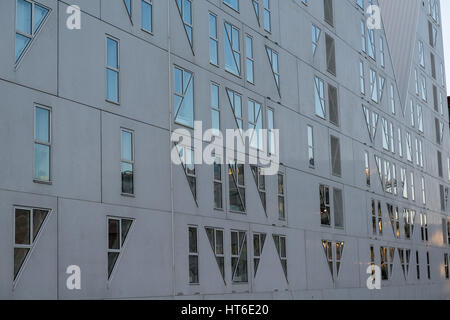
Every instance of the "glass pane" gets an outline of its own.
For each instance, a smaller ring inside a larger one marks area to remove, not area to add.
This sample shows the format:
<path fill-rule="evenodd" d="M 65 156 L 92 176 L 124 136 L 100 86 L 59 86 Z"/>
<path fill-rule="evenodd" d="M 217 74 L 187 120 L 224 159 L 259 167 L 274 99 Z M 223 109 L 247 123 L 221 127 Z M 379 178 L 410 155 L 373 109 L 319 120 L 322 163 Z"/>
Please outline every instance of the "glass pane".
<path fill-rule="evenodd" d="M 29 249 L 27 248 L 14 248 L 14 278 L 15 280 L 25 259 L 29 251 Z"/>
<path fill-rule="evenodd" d="M 30 38 L 28 38 L 22 35 L 16 33 L 16 41 L 15 56 L 16 62 L 18 61 L 25 49 L 30 41 Z"/>
<path fill-rule="evenodd" d="M 108 248 L 111 249 L 120 249 L 119 228 L 119 220 L 115 219 L 109 219 L 108 222 Z"/>
<path fill-rule="evenodd" d="M 211 87 L 211 106 L 217 108 L 218 110 L 219 106 L 219 87 L 216 85 L 212 84 Z"/>
<path fill-rule="evenodd" d="M 198 264 L 198 256 L 189 256 L 189 282 L 192 283 L 196 284 L 199 283 Z"/>
<path fill-rule="evenodd" d="M 234 255 L 238 255 L 239 251 L 238 240 L 238 233 L 236 232 L 232 232 L 231 235 L 231 254 Z"/>
<path fill-rule="evenodd" d="M 118 72 L 108 69 L 107 70 L 107 99 L 110 101 L 118 103 L 118 95 L 119 85 L 118 80 L 119 82 L 119 76 Z"/>
<path fill-rule="evenodd" d="M 22 245 L 29 245 L 31 244 L 30 237 L 30 230 L 31 224 L 30 226 L 31 221 L 30 216 L 30 211 L 28 210 L 20 209 L 16 209 L 15 212 L 15 244 Z"/>
<path fill-rule="evenodd" d="M 122 188 L 122 193 L 127 194 L 134 194 L 133 182 L 134 178 L 133 169 L 133 165 L 131 164 L 122 162 L 121 164 L 121 168 Z"/>
<path fill-rule="evenodd" d="M 18 31 L 31 35 L 32 31 L 31 30 L 31 18 L 32 4 L 29 2 L 22 0 L 18 0 L 17 3 L 17 26 L 16 26 Z"/>
<path fill-rule="evenodd" d="M 174 68 L 174 88 L 175 92 L 179 94 L 183 94 L 182 85 L 182 70 L 178 69 L 179 68 Z"/>
<path fill-rule="evenodd" d="M 33 209 L 33 241 L 35 240 L 37 235 L 39 232 L 46 217 L 47 217 L 48 211 L 44 210 L 39 210 L 35 209 L 34 211 Z"/>
<path fill-rule="evenodd" d="M 132 150 L 133 148 L 132 133 L 128 131 L 122 130 L 122 146 L 121 144 L 122 150 L 122 160 L 126 160 L 131 161 L 133 160 L 133 155 Z"/>
<path fill-rule="evenodd" d="M 50 147 L 36 143 L 34 150 L 34 179 L 42 181 L 50 181 Z"/>
<path fill-rule="evenodd" d="M 49 10 L 36 4 L 35 5 L 34 9 L 33 24 L 33 32 L 35 32 L 38 30 L 49 11 Z"/>
<path fill-rule="evenodd" d="M 119 253 L 113 252 L 109 252 L 108 255 L 108 278 L 110 277 L 116 263 L 117 259 L 119 255 Z"/>
<path fill-rule="evenodd" d="M 197 229 L 193 227 L 190 227 L 189 230 L 189 252 L 192 253 L 196 253 L 198 252 L 197 245 Z"/>
<path fill-rule="evenodd" d="M 220 254 L 218 255 L 224 254 L 223 245 L 223 231 L 221 230 L 216 230 L 216 254 Z"/>
<path fill-rule="evenodd" d="M 152 6 L 148 3 L 144 1 L 141 1 L 142 5 L 141 7 L 142 13 L 141 11 L 142 28 L 147 31 L 152 32 Z"/>
<path fill-rule="evenodd" d="M 218 129 L 219 130 L 220 128 L 220 113 L 216 110 L 212 110 L 212 129 L 214 129 L 215 134 L 219 135 Z"/>
<path fill-rule="evenodd" d="M 113 68 L 118 69 L 118 43 L 117 41 L 110 38 L 107 38 L 107 66 Z"/>
<path fill-rule="evenodd" d="M 122 219 L 121 223 L 122 227 L 122 232 L 121 236 L 122 244 L 123 245 L 127 237 L 127 236 L 132 224 L 132 220 L 126 219 Z"/>
<path fill-rule="evenodd" d="M 222 183 L 215 183 L 214 186 L 214 204 L 216 209 L 221 209 L 223 208 L 222 199 Z"/>
<path fill-rule="evenodd" d="M 35 115 L 35 139 L 39 141 L 49 143 L 50 141 L 50 114 L 49 110 L 43 108 L 37 107 L 36 106 Z"/>

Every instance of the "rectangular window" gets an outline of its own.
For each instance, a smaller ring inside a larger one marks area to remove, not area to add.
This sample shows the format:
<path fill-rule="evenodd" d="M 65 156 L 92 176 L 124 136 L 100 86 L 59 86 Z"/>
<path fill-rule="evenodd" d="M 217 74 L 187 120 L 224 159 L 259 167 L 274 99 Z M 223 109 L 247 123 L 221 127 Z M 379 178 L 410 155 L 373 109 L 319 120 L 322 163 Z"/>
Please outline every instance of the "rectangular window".
<path fill-rule="evenodd" d="M 446 253 L 444 255 L 444 271 L 445 279 L 450 279 L 449 266 L 449 261 L 450 263 L 449 256 L 449 255 L 450 254 Z"/>
<path fill-rule="evenodd" d="M 314 134 L 313 127 L 309 125 L 307 126 L 308 142 L 308 162 L 310 167 L 313 168 L 315 167 L 315 158 L 314 139 Z M 449 161 L 449 181 L 450 179 L 450 159 Z"/>
<path fill-rule="evenodd" d="M 209 37 L 210 59 L 210 63 L 216 65 L 217 67 L 218 63 L 218 44 L 217 23 L 217 16 L 211 13 L 209 13 Z"/>
<path fill-rule="evenodd" d="M 119 41 L 107 36 L 106 40 L 107 50 L 106 77 L 106 100 L 115 103 L 119 103 L 119 49 Z"/>
<path fill-rule="evenodd" d="M 213 131 L 215 136 L 219 136 L 220 132 L 220 116 L 219 95 L 219 85 L 215 83 L 211 83 L 210 86 L 211 107 L 212 119 L 212 125 L 211 127 Z"/>
<path fill-rule="evenodd" d="M 273 0 L 265 0 L 263 1 L 264 7 L 264 30 L 268 32 L 271 32 L 272 30 L 271 11 L 272 10 L 271 5 L 271 1 Z"/>
<path fill-rule="evenodd" d="M 129 195 L 134 195 L 134 141 L 134 135 L 132 131 L 125 129 L 121 129 L 121 185 L 122 194 Z"/>
<path fill-rule="evenodd" d="M 390 86 L 390 99 L 391 109 L 391 113 L 394 114 L 396 113 L 395 96 L 394 86 L 392 83 Z"/>
<path fill-rule="evenodd" d="M 244 168 L 244 164 L 235 162 L 229 162 L 229 192 L 230 210 L 236 212 L 245 213 L 245 187 Z"/>
<path fill-rule="evenodd" d="M 424 46 L 422 41 L 420 41 L 418 42 L 419 58 L 419 62 L 421 67 L 425 68 L 425 59 L 424 50 Z"/>
<path fill-rule="evenodd" d="M 366 150 L 364 153 L 365 175 L 366 179 L 366 185 L 370 187 L 371 184 L 370 169 L 369 154 Z"/>
<path fill-rule="evenodd" d="M 401 168 L 401 176 L 402 190 L 402 194 L 403 198 L 408 199 L 408 188 L 407 183 L 406 170 L 405 168 Z"/>
<path fill-rule="evenodd" d="M 333 190 L 333 195 L 334 215 L 334 221 L 335 227 L 340 228 L 344 228 L 344 214 L 343 199 L 343 195 L 342 190 L 335 188 Z"/>
<path fill-rule="evenodd" d="M 376 50 L 375 45 L 375 34 L 374 29 L 368 29 L 367 33 L 368 37 L 368 53 L 369 57 L 375 60 L 375 54 Z"/>
<path fill-rule="evenodd" d="M 51 182 L 51 154 L 52 142 L 51 110 L 48 108 L 39 106 L 35 106 L 34 111 L 34 124 L 35 128 L 34 133 L 34 173 L 33 178 L 35 181 L 46 182 Z"/>
<path fill-rule="evenodd" d="M 333 4 L 333 0 L 324 0 L 324 20 L 331 26 L 335 25 L 334 24 Z"/>
<path fill-rule="evenodd" d="M 415 180 L 414 173 L 412 172 L 410 173 L 410 177 L 411 183 L 410 181 L 411 193 L 411 200 L 414 201 L 415 201 L 415 183 L 414 178 Z"/>
<path fill-rule="evenodd" d="M 421 233 L 421 240 L 425 242 L 428 242 L 428 222 L 427 215 L 422 213 L 420 215 Z"/>
<path fill-rule="evenodd" d="M 330 122 L 336 126 L 339 126 L 339 114 L 338 97 L 337 88 L 329 84 L 328 85 L 328 96 L 329 114 L 329 118 Z"/>
<path fill-rule="evenodd" d="M 267 216 L 266 197 L 266 184 L 265 175 L 262 174 L 262 169 L 256 165 L 250 165 L 250 169 L 251 169 L 254 180 L 259 193 L 262 205 Z"/>
<path fill-rule="evenodd" d="M 412 144 L 411 135 L 408 131 L 406 134 L 406 141 L 407 159 L 410 163 L 411 162 L 413 161 L 412 156 L 413 152 L 412 149 Z"/>
<path fill-rule="evenodd" d="M 280 173 L 278 173 L 278 205 L 279 219 L 284 221 L 285 219 L 286 221 L 285 201 L 285 191 L 284 174 Z"/>
<path fill-rule="evenodd" d="M 403 157 L 403 148 L 402 141 L 403 141 L 401 128 L 399 126 L 398 131 L 398 140 L 399 156 L 402 157 Z"/>
<path fill-rule="evenodd" d="M 273 235 L 274 242 L 276 247 L 281 264 L 286 278 L 287 280 L 287 255 L 286 242 L 286 238 L 285 236 L 277 235 Z"/>
<path fill-rule="evenodd" d="M 423 205 L 426 205 L 426 194 L 425 179 L 423 176 L 421 179 L 421 185 L 422 197 L 422 201 Z"/>
<path fill-rule="evenodd" d="M 378 85 L 376 72 L 372 69 L 370 69 L 370 86 L 371 98 L 374 102 L 378 103 Z"/>
<path fill-rule="evenodd" d="M 427 259 L 427 277 L 429 281 L 431 278 L 431 269 L 430 260 L 430 256 L 429 252 L 426 253 Z"/>
<path fill-rule="evenodd" d="M 176 0 L 176 2 L 180 16 L 181 19 L 183 23 L 187 38 L 188 38 L 189 44 L 193 52 L 193 31 L 192 10 L 192 0 Z"/>
<path fill-rule="evenodd" d="M 312 50 L 313 56 L 314 56 L 317 50 L 317 46 L 318 48 L 321 33 L 321 29 L 315 25 L 313 23 L 312 28 Z"/>
<path fill-rule="evenodd" d="M 421 105 L 417 105 L 417 116 L 418 126 L 418 130 L 422 133 L 424 132 L 423 119 L 423 110 Z"/>
<path fill-rule="evenodd" d="M 224 3 L 236 11 L 240 12 L 239 11 L 239 0 L 224 0 Z"/>
<path fill-rule="evenodd" d="M 333 75 L 336 75 L 336 68 L 335 47 L 335 43 L 333 38 L 327 34 L 325 35 L 326 45 L 326 53 L 327 71 Z"/>
<path fill-rule="evenodd" d="M 255 63 L 253 49 L 253 38 L 248 35 L 246 35 L 246 73 L 247 81 L 250 83 L 254 84 L 254 65 Z"/>
<path fill-rule="evenodd" d="M 364 64 L 361 60 L 360 63 L 360 93 L 364 95 L 365 95 L 365 77 Z"/>
<path fill-rule="evenodd" d="M 263 249 L 265 242 L 266 234 L 262 233 L 254 233 L 253 236 L 253 247 L 254 255 L 253 253 L 254 261 L 254 276 L 256 276 L 257 271 L 260 261 Z"/>
<path fill-rule="evenodd" d="M 248 283 L 247 253 L 247 235 L 246 231 L 231 231 L 231 263 L 232 277 L 232 281 L 236 283 Z"/>
<path fill-rule="evenodd" d="M 341 159 L 340 142 L 339 138 L 338 138 L 334 136 L 330 136 L 331 156 L 331 161 L 332 175 L 340 177 L 342 173 L 341 170 Z"/>
<path fill-rule="evenodd" d="M 108 248 L 107 252 L 108 256 L 108 279 L 110 279 L 115 266 L 118 259 L 121 253 L 125 243 L 130 230 L 134 220 L 122 218 L 112 218 L 108 217 L 107 221 L 108 225 Z"/>
<path fill-rule="evenodd" d="M 32 249 L 42 227 L 49 213 L 49 210 L 25 208 L 15 208 L 14 211 L 14 280 L 16 280 L 28 255 Z"/>
<path fill-rule="evenodd" d="M 232 90 L 228 89 L 227 88 L 227 93 L 231 107 L 232 107 L 233 112 L 237 127 L 242 130 L 243 128 L 242 104 L 242 98 L 240 94 Z"/>
<path fill-rule="evenodd" d="M 368 52 L 367 51 L 367 47 L 366 42 L 367 42 L 366 37 L 366 22 L 365 20 L 361 20 L 360 26 L 361 32 L 361 48 L 364 53 Z"/>
<path fill-rule="evenodd" d="M 331 217 L 330 204 L 329 187 L 324 185 L 320 185 L 319 187 L 320 205 L 320 211 L 321 225 L 324 226 L 331 226 Z"/>
<path fill-rule="evenodd" d="M 266 122 L 268 138 L 268 150 L 270 155 L 275 155 L 277 151 L 276 141 L 275 136 L 275 131 L 274 133 L 275 128 L 274 119 L 274 110 L 271 108 L 267 108 L 266 111 Z"/>
<path fill-rule="evenodd" d="M 381 67 L 385 68 L 385 57 L 384 44 L 384 40 L 381 36 L 379 40 L 380 48 L 380 63 Z"/>
<path fill-rule="evenodd" d="M 153 10 L 153 3 L 152 5 L 153 0 L 141 0 L 141 28 L 146 31 L 152 33 L 153 29 L 152 18 L 154 17 L 152 16 Z"/>
<path fill-rule="evenodd" d="M 192 284 L 198 284 L 199 282 L 199 263 L 198 244 L 198 240 L 197 227 L 192 226 L 188 228 L 189 238 L 188 236 L 189 246 L 189 283 Z"/>
<path fill-rule="evenodd" d="M 225 43 L 224 47 L 225 49 L 225 70 L 237 76 L 241 76 L 241 55 L 240 34 L 240 30 L 234 26 L 227 22 L 226 21 L 224 25 Z"/>
<path fill-rule="evenodd" d="M 420 280 L 420 266 L 419 257 L 419 253 L 420 252 L 416 251 L 416 271 L 417 279 Z"/>
<path fill-rule="evenodd" d="M 223 176 L 222 167 L 222 162 L 220 158 L 216 157 L 214 164 L 214 208 L 219 210 L 223 209 L 223 198 L 222 194 L 223 188 L 223 183 L 222 174 Z"/>

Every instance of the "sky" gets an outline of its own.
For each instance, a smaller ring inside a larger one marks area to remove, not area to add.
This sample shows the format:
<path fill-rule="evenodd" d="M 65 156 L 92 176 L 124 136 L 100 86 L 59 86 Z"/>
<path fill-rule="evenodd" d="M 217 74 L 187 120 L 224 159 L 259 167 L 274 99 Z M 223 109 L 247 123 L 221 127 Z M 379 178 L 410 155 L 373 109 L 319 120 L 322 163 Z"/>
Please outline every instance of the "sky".
<path fill-rule="evenodd" d="M 446 76 L 447 90 L 449 96 L 450 94 L 450 0 L 441 0 L 441 17 L 444 42 L 444 49 L 446 69 Z"/>

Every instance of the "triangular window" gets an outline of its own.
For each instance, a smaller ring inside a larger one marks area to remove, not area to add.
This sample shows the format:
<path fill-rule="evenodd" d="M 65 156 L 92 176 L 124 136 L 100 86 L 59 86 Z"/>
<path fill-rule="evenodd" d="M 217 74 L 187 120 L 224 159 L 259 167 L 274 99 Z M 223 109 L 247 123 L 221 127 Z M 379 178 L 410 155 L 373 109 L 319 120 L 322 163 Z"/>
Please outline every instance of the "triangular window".
<path fill-rule="evenodd" d="M 195 202 L 197 203 L 196 177 L 196 170 L 194 160 L 194 150 L 191 148 L 179 145 L 176 145 L 177 149 L 180 159 L 182 167 L 184 172 L 191 191 Z"/>
<path fill-rule="evenodd" d="M 17 0 L 16 19 L 15 53 L 15 63 L 18 63 L 44 23 L 50 13 L 50 9 L 43 6 L 33 1 Z"/>
<path fill-rule="evenodd" d="M 232 281 L 238 283 L 244 283 L 248 282 L 247 256 L 247 233 L 244 231 L 231 231 L 231 257 L 232 277 Z"/>
<path fill-rule="evenodd" d="M 241 130 L 243 129 L 243 125 L 242 106 L 242 99 L 241 95 L 232 90 L 227 88 L 226 90 L 233 113 L 236 123 L 237 127 Z"/>
<path fill-rule="evenodd" d="M 254 259 L 254 275 L 255 277 L 259 266 L 265 242 L 266 236 L 266 234 L 262 233 L 257 233 L 253 234 L 253 239 Z"/>
<path fill-rule="evenodd" d="M 118 260 L 123 251 L 124 246 L 126 242 L 129 232 L 133 223 L 133 219 L 114 218 L 110 217 L 112 218 L 108 218 L 108 279 L 111 279 L 112 274 L 115 269 Z"/>
<path fill-rule="evenodd" d="M 215 256 L 218 267 L 222 277 L 225 283 L 225 273 L 224 260 L 223 231 L 224 230 L 207 227 L 205 227 L 205 230 L 210 243 L 212 249 Z"/>
<path fill-rule="evenodd" d="M 186 34 L 187 37 L 191 48 L 193 51 L 193 32 L 192 11 L 192 0 L 175 0 L 177 5 L 181 20 L 182 20 Z"/>
<path fill-rule="evenodd" d="M 245 187 L 244 168 L 244 164 L 240 163 L 236 163 L 236 161 L 231 161 L 228 166 L 229 166 L 228 172 L 229 176 L 229 192 L 230 210 L 236 212 L 244 213 L 246 209 L 245 208 Z"/>
<path fill-rule="evenodd" d="M 272 49 L 266 46 L 266 50 L 271 68 L 274 78 L 279 94 L 280 94 L 280 81 L 279 62 L 279 56 L 277 52 Z"/>
<path fill-rule="evenodd" d="M 323 240 L 322 243 L 326 259 L 327 259 L 327 263 L 329 267 L 332 279 L 334 280 L 333 263 L 333 253 L 332 242 L 330 241 Z"/>
<path fill-rule="evenodd" d="M 133 0 L 123 0 L 125 7 L 126 7 L 127 13 L 130 19 L 130 20 L 132 24 L 132 6 L 131 1 Z"/>
<path fill-rule="evenodd" d="M 344 246 L 344 242 L 343 241 L 341 242 L 337 242 L 336 245 L 336 271 L 337 273 L 336 275 L 338 278 L 341 265 L 342 258 Z"/>
<path fill-rule="evenodd" d="M 259 4 L 259 0 L 252 0 L 252 2 L 255 13 L 258 24 L 260 27 L 260 21 Z"/>
<path fill-rule="evenodd" d="M 15 231 L 14 236 L 15 240 L 14 251 L 14 281 L 16 281 L 25 263 L 28 256 L 35 244 L 44 223 L 49 214 L 49 210 L 37 209 L 15 208 L 14 217 L 14 229 Z"/>
<path fill-rule="evenodd" d="M 283 269 L 286 280 L 288 280 L 287 269 L 287 265 L 286 242 L 286 238 L 285 236 L 277 235 L 273 235 L 273 237 L 279 258 Z"/>
<path fill-rule="evenodd" d="M 225 70 L 230 72 L 235 75 L 240 76 L 241 72 L 241 57 L 240 34 L 240 30 L 234 26 L 227 22 L 225 22 L 224 25 L 225 43 L 224 41 L 225 57 Z"/>

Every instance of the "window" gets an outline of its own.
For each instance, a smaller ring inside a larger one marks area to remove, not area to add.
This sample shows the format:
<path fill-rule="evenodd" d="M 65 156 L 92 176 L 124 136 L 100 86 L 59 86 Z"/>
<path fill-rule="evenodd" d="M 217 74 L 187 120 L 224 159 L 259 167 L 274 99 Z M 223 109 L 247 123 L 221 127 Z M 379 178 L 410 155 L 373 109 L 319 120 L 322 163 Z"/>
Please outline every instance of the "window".
<path fill-rule="evenodd" d="M 368 52 L 367 51 L 366 38 L 366 24 L 365 20 L 361 20 L 360 26 L 361 32 L 361 48 L 364 53 Z"/>
<path fill-rule="evenodd" d="M 211 83 L 210 86 L 211 108 L 212 124 L 211 128 L 213 129 L 214 135 L 219 136 L 220 134 L 220 116 L 219 95 L 219 85 L 215 83 Z"/>
<path fill-rule="evenodd" d="M 427 101 L 427 88 L 426 79 L 424 75 L 421 75 L 421 97 L 423 101 Z"/>
<path fill-rule="evenodd" d="M 239 11 L 239 0 L 224 0 L 224 3 L 236 11 Z"/>
<path fill-rule="evenodd" d="M 221 160 L 220 158 L 216 157 L 214 164 L 214 208 L 219 210 L 223 209 L 223 198 L 222 194 L 223 188 L 223 181 L 222 176 L 223 174 Z"/>
<path fill-rule="evenodd" d="M 106 79 L 107 83 L 106 88 L 106 100 L 115 103 L 119 103 L 119 41 L 107 36 L 106 43 L 107 41 L 107 54 L 106 75 Z"/>
<path fill-rule="evenodd" d="M 413 234 L 415 222 L 415 212 L 414 210 L 410 210 L 405 208 L 403 212 L 404 227 L 405 237 L 407 239 L 411 239 Z"/>
<path fill-rule="evenodd" d="M 412 172 L 411 171 L 410 176 L 411 184 L 410 182 L 411 192 L 411 200 L 414 201 L 415 201 L 415 188 L 414 173 Z"/>
<path fill-rule="evenodd" d="M 339 138 L 338 138 L 334 136 L 330 136 L 331 156 L 331 161 L 332 175 L 340 177 L 342 173 L 341 170 L 341 159 L 340 142 Z"/>
<path fill-rule="evenodd" d="M 52 146 L 51 131 L 51 110 L 48 108 L 39 106 L 35 106 L 34 115 L 34 124 L 35 128 L 34 137 L 34 171 L 33 180 L 41 182 L 51 182 L 51 150 Z"/>
<path fill-rule="evenodd" d="M 331 215 L 330 204 L 329 187 L 324 185 L 320 185 L 319 187 L 320 203 L 320 211 L 321 225 L 324 226 L 331 226 Z"/>
<path fill-rule="evenodd" d="M 198 250 L 198 240 L 197 227 L 192 226 L 188 228 L 189 254 L 189 283 L 192 284 L 198 284 L 199 282 L 199 264 L 198 257 L 199 259 Z"/>
<path fill-rule="evenodd" d="M 422 204 L 425 205 L 426 205 L 426 194 L 425 179 L 423 176 L 421 179 L 421 183 L 422 199 Z"/>
<path fill-rule="evenodd" d="M 14 211 L 14 278 L 16 281 L 22 268 L 25 263 L 27 257 L 37 240 L 39 234 L 46 219 L 49 214 L 49 210 L 25 208 L 15 208 Z"/>
<path fill-rule="evenodd" d="M 244 231 L 231 231 L 231 263 L 232 277 L 232 281 L 236 283 L 244 283 L 248 282 L 247 256 L 247 233 Z"/>
<path fill-rule="evenodd" d="M 382 214 L 381 203 L 380 201 L 376 202 L 376 201 L 372 199 L 371 204 L 372 229 L 373 235 L 377 235 L 377 232 L 380 236 L 383 235 L 383 227 Z"/>
<path fill-rule="evenodd" d="M 342 190 L 335 188 L 333 190 L 333 197 L 334 215 L 334 219 L 335 227 L 338 228 L 344 228 L 344 214 L 343 201 L 343 197 Z"/>
<path fill-rule="evenodd" d="M 217 16 L 211 13 L 209 13 L 209 36 L 210 58 L 210 63 L 216 65 L 218 65 L 218 44 L 217 23 Z"/>
<path fill-rule="evenodd" d="M 334 242 L 327 240 L 322 240 L 322 246 L 324 250 L 325 255 L 331 274 L 333 281 L 338 278 L 343 254 L 344 242 Z"/>
<path fill-rule="evenodd" d="M 423 119 L 423 110 L 421 105 L 417 105 L 417 114 L 418 130 L 422 133 L 424 132 Z"/>
<path fill-rule="evenodd" d="M 365 77 L 364 64 L 361 60 L 360 63 L 360 90 L 361 94 L 365 95 Z"/>
<path fill-rule="evenodd" d="M 229 162 L 229 192 L 230 210 L 241 213 L 245 213 L 245 189 L 244 168 L 244 164 L 235 162 Z"/>
<path fill-rule="evenodd" d="M 364 153 L 364 161 L 365 169 L 366 185 L 370 187 L 371 183 L 370 173 L 370 169 L 369 154 L 366 150 Z"/>
<path fill-rule="evenodd" d="M 335 43 L 333 38 L 327 34 L 325 35 L 326 45 L 326 53 L 327 71 L 333 75 L 336 75 L 336 68 L 335 47 Z"/>
<path fill-rule="evenodd" d="M 333 0 L 324 0 L 324 20 L 331 26 L 335 25 L 334 24 L 333 4 Z"/>
<path fill-rule="evenodd" d="M 339 116 L 338 97 L 337 88 L 329 84 L 328 85 L 328 94 L 329 114 L 330 122 L 336 126 L 339 126 Z"/>
<path fill-rule="evenodd" d="M 262 233 L 254 233 L 253 236 L 253 240 L 254 260 L 254 276 L 256 276 L 260 261 L 263 249 L 265 242 L 266 234 Z"/>
<path fill-rule="evenodd" d="M 446 212 L 447 210 L 448 191 L 448 187 L 444 187 L 443 185 L 440 185 L 440 195 L 441 207 L 441 211 Z"/>
<path fill-rule="evenodd" d="M 121 218 L 117 218 L 107 217 L 108 229 L 108 279 L 110 279 L 114 270 L 117 261 L 120 255 L 123 251 L 124 246 L 126 242 L 129 232 L 134 221 L 130 219 Z"/>
<path fill-rule="evenodd" d="M 325 119 L 325 107 L 324 86 L 324 81 L 317 77 L 316 76 L 314 80 L 315 88 L 314 92 L 315 94 L 315 114 L 320 117 L 324 119 Z"/>
<path fill-rule="evenodd" d="M 371 98 L 374 102 L 378 103 L 378 92 L 377 77 L 376 72 L 372 69 L 370 69 L 370 86 Z"/>
<path fill-rule="evenodd" d="M 401 178 L 402 190 L 402 194 L 403 198 L 408 199 L 408 190 L 406 174 L 406 170 L 405 168 L 401 168 Z"/>
<path fill-rule="evenodd" d="M 379 115 L 375 112 L 374 111 L 370 112 L 370 111 L 366 106 L 362 105 L 362 107 L 363 113 L 365 118 L 368 131 L 370 140 L 375 143 L 375 139 L 378 125 Z"/>
<path fill-rule="evenodd" d="M 430 256 L 429 252 L 426 253 L 427 261 L 427 277 L 430 281 L 431 277 L 431 271 L 430 260 Z"/>
<path fill-rule="evenodd" d="M 392 174 L 393 188 L 393 192 L 396 197 L 398 194 L 398 189 L 397 174 L 396 165 L 394 164 L 392 164 Z"/>
<path fill-rule="evenodd" d="M 313 56 L 314 56 L 317 50 L 317 46 L 318 48 L 321 33 L 321 29 L 315 25 L 313 23 L 312 28 L 312 50 Z"/>
<path fill-rule="evenodd" d="M 280 82 L 279 63 L 279 57 L 277 52 L 272 49 L 266 46 L 266 50 L 269 60 L 273 74 L 276 85 L 279 93 L 280 93 Z"/>
<path fill-rule="evenodd" d="M 449 266 L 449 261 L 450 263 L 449 256 L 449 255 L 450 254 L 446 253 L 444 255 L 444 271 L 445 279 L 450 279 Z"/>
<path fill-rule="evenodd" d="M 399 212 L 399 208 L 397 207 L 394 208 L 391 204 L 387 204 L 387 208 L 391 223 L 393 231 L 394 237 L 398 239 L 400 238 L 400 229 Z"/>
<path fill-rule="evenodd" d="M 415 86 L 415 93 L 418 97 L 419 93 L 419 82 L 417 69 L 414 70 Z"/>
<path fill-rule="evenodd" d="M 376 52 L 375 45 L 375 34 L 374 29 L 368 29 L 367 33 L 368 37 L 368 53 L 369 57 L 375 60 L 375 50 Z"/>
<path fill-rule="evenodd" d="M 379 78 L 379 101 L 381 102 L 383 98 L 384 94 L 385 85 L 386 81 L 385 77 L 384 77 L 380 75 Z"/>
<path fill-rule="evenodd" d="M 264 5 L 264 30 L 271 33 L 272 29 L 271 12 L 272 8 L 271 3 L 272 0 L 265 0 L 263 1 Z"/>
<path fill-rule="evenodd" d="M 247 81 L 250 83 L 254 84 L 254 62 L 255 64 L 253 49 L 253 38 L 248 35 L 246 35 L 246 71 Z"/>
<path fill-rule="evenodd" d="M 38 4 L 33 1 L 17 0 L 16 19 L 15 48 L 15 63 L 17 64 L 32 41 L 39 31 L 44 22 L 50 13 L 50 9 Z"/>
<path fill-rule="evenodd" d="M 422 41 L 420 41 L 418 42 L 419 58 L 419 63 L 421 67 L 425 68 L 425 61 L 424 46 Z"/>
<path fill-rule="evenodd" d="M 243 129 L 242 105 L 242 99 L 241 95 L 234 91 L 229 89 L 227 89 L 228 99 L 229 97 L 230 104 L 232 108 L 234 116 L 237 126 L 239 129 Z"/>
<path fill-rule="evenodd" d="M 389 150 L 389 134 L 388 121 L 384 118 L 382 118 L 382 139 L 382 143 L 383 147 L 385 150 Z"/>
<path fill-rule="evenodd" d="M 141 28 L 145 31 L 152 33 L 153 31 L 153 0 L 141 0 Z"/>
<path fill-rule="evenodd" d="M 421 213 L 420 216 L 421 234 L 421 240 L 425 242 L 428 242 L 428 222 L 427 215 L 423 213 Z"/>
<path fill-rule="evenodd" d="M 181 68 L 175 66 L 174 69 L 174 122 L 178 124 L 193 128 L 194 124 L 194 78 L 191 72 Z"/>
<path fill-rule="evenodd" d="M 194 159 L 194 151 L 192 148 L 180 145 L 177 145 L 177 148 L 181 162 L 182 167 L 194 199 L 197 204 L 196 171 Z"/>
<path fill-rule="evenodd" d="M 393 114 L 397 113 L 396 112 L 395 97 L 394 86 L 391 82 L 390 87 L 390 97 L 391 113 Z"/>
<path fill-rule="evenodd" d="M 260 24 L 260 19 L 259 2 L 261 0 L 252 0 L 253 6 L 257 20 L 259 26 Z"/>
<path fill-rule="evenodd" d="M 286 238 L 285 236 L 277 235 L 273 235 L 273 237 L 279 258 L 287 281 L 288 278 L 287 271 L 287 257 L 286 242 Z"/>
<path fill-rule="evenodd" d="M 433 79 L 437 80 L 436 71 L 435 57 L 433 53 L 430 53 L 431 72 Z"/>
<path fill-rule="evenodd" d="M 408 131 L 406 134 L 406 143 L 407 155 L 407 159 L 410 163 L 411 162 L 413 161 L 412 156 L 412 144 L 411 135 Z"/>
<path fill-rule="evenodd" d="M 184 27 L 191 49 L 193 49 L 193 33 L 192 12 L 192 0 L 176 0 L 177 5 L 181 20 L 182 20 Z"/>
<path fill-rule="evenodd" d="M 423 148 L 423 142 L 417 138 L 415 139 L 416 153 L 416 164 L 421 167 L 425 166 L 424 165 Z"/>
<path fill-rule="evenodd" d="M 127 195 L 134 195 L 134 132 L 126 129 L 121 129 L 121 186 L 122 194 Z"/>
<path fill-rule="evenodd" d="M 416 251 L 416 275 L 418 280 L 420 280 L 420 266 L 419 257 L 419 253 L 420 252 Z"/>
<path fill-rule="evenodd" d="M 205 227 L 205 230 L 216 260 L 219 270 L 224 281 L 225 283 L 225 267 L 224 258 L 225 260 L 224 251 L 224 247 L 223 230 L 221 229 L 213 228 L 209 227 Z"/>
<path fill-rule="evenodd" d="M 450 220 L 449 220 L 445 218 L 442 219 L 443 237 L 443 243 L 449 245 L 450 245 Z"/>
<path fill-rule="evenodd" d="M 255 182 L 255 183 L 259 193 L 262 205 L 267 216 L 266 205 L 266 186 L 265 177 L 263 173 L 262 175 L 262 169 L 257 166 L 253 165 L 250 166 Z"/>
<path fill-rule="evenodd" d="M 308 142 L 308 162 L 310 167 L 313 168 L 315 167 L 315 159 L 314 140 L 314 134 L 313 127 L 309 125 L 307 126 Z M 450 179 L 450 160 L 449 162 L 449 181 Z"/>
<path fill-rule="evenodd" d="M 224 44 L 225 50 L 225 70 L 239 77 L 241 73 L 241 63 L 240 34 L 240 30 L 234 26 L 227 22 L 225 22 L 225 46 Z"/>
<path fill-rule="evenodd" d="M 130 18 L 131 20 L 132 12 L 132 7 L 131 0 L 123 0 L 125 6 L 127 11 L 128 15 Z"/>
<path fill-rule="evenodd" d="M 438 149 L 437 154 L 437 159 L 438 169 L 438 173 L 439 177 L 443 178 L 443 171 L 442 158 L 442 154 Z"/>
<path fill-rule="evenodd" d="M 266 117 L 268 136 L 268 150 L 270 155 L 275 155 L 277 151 L 277 146 L 275 145 L 276 141 L 275 137 L 274 114 L 274 110 L 271 108 L 267 108 L 266 111 Z"/>
<path fill-rule="evenodd" d="M 286 220 L 285 203 L 285 191 L 284 174 L 280 173 L 278 173 L 278 205 L 279 219 L 282 220 Z"/>
<path fill-rule="evenodd" d="M 403 141 L 401 128 L 399 126 L 398 131 L 398 140 L 399 156 L 402 157 L 403 157 L 403 150 L 402 141 Z"/>
<path fill-rule="evenodd" d="M 385 66 L 385 59 L 384 44 L 384 40 L 381 36 L 379 40 L 380 50 L 380 64 L 383 69 Z"/>
<path fill-rule="evenodd" d="M 388 259 L 388 248 L 384 247 L 380 247 L 380 263 L 382 278 L 382 280 L 388 280 L 389 278 Z"/>

